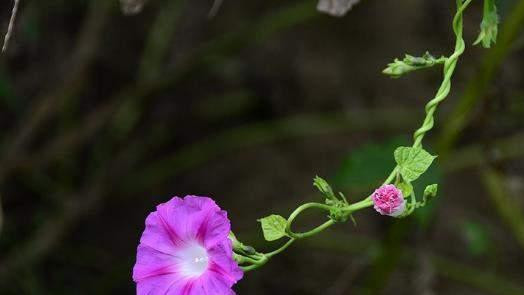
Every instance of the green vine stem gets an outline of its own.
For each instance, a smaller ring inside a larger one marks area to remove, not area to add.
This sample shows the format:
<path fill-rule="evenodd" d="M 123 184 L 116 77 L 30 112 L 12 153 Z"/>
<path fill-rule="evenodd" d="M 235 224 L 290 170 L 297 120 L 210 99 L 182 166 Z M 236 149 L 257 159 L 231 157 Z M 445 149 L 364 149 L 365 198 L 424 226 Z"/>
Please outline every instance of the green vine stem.
<path fill-rule="evenodd" d="M 271 252 L 265 253 L 256 252 L 252 247 L 246 246 L 236 240 L 233 234 L 233 246 L 235 253 L 235 258 L 243 270 L 247 272 L 258 268 L 268 262 L 270 258 L 281 253 L 298 240 L 313 236 L 323 231 L 339 221 L 345 221 L 352 216 L 354 212 L 373 206 L 371 195 L 360 201 L 350 205 L 342 194 L 340 198 L 336 197 L 326 182 L 324 187 L 316 184 L 319 188 L 327 197 L 326 204 L 313 202 L 303 204 L 294 210 L 286 220 L 278 216 L 279 220 L 271 220 L 277 223 L 281 222 L 285 224 L 280 236 L 288 236 L 287 242 L 277 249 Z M 443 80 L 434 98 L 427 103 L 424 110 L 426 114 L 421 127 L 416 130 L 413 135 L 413 148 L 421 148 L 423 140 L 427 132 L 433 129 L 435 121 L 434 116 L 439 104 L 449 95 L 451 88 L 451 79 L 454 73 L 459 57 L 465 52 L 465 42 L 463 38 L 463 12 L 468 7 L 472 0 L 456 0 L 457 4 L 457 10 L 453 20 L 453 31 L 456 37 L 456 41 L 454 51 L 450 56 L 441 58 L 444 64 L 443 69 Z M 299 215 L 305 211 L 311 209 L 316 209 L 329 212 L 329 219 L 320 225 L 308 231 L 302 232 L 294 232 L 291 228 L 293 223 Z M 401 166 L 397 165 L 385 180 L 383 184 L 389 184 L 396 180 L 398 183 Z M 408 210 L 407 216 L 416 208 L 420 206 L 416 201 L 415 195 L 412 191 L 404 196 L 411 197 L 411 205 Z M 433 65 L 442 64 L 439 61 Z M 425 64 L 422 68 L 427 68 Z"/>
<path fill-rule="evenodd" d="M 319 226 L 309 231 L 302 233 L 296 233 L 291 230 L 291 226 L 296 217 L 304 211 L 310 208 L 316 208 L 324 210 L 330 212 L 332 209 L 332 207 L 328 205 L 319 203 L 307 203 L 300 206 L 292 212 L 287 220 L 285 231 L 291 238 L 298 239 L 309 237 L 314 235 L 322 231 L 335 223 L 332 219 L 327 221 Z"/>
<path fill-rule="evenodd" d="M 440 102 L 441 102 L 447 97 L 450 92 L 451 86 L 451 79 L 457 64 L 459 57 L 465 52 L 465 42 L 462 36 L 463 30 L 463 12 L 471 2 L 471 0 L 467 0 L 462 3 L 462 0 L 457 0 L 458 9 L 453 21 L 453 30 L 456 36 L 456 40 L 455 49 L 452 55 L 445 60 L 443 73 L 445 75 L 434 99 L 428 102 L 425 108 L 426 112 L 426 116 L 421 127 L 414 132 L 414 142 L 413 147 L 422 147 L 422 141 L 426 133 L 432 129 L 434 125 L 434 114 Z"/>

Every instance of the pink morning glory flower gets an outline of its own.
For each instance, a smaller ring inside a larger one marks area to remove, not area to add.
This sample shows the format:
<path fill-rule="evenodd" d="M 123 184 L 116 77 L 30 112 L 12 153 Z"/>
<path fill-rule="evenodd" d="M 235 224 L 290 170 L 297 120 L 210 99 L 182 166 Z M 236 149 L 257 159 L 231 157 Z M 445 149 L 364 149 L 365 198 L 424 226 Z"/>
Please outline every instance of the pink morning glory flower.
<path fill-rule="evenodd" d="M 406 207 L 406 201 L 401 191 L 392 184 L 388 184 L 382 186 L 374 191 L 372 195 L 372 199 L 374 204 L 374 209 L 381 214 L 396 217 L 400 216 L 405 211 Z"/>
<path fill-rule="evenodd" d="M 230 223 L 227 217 L 227 213 L 219 208 L 213 200 L 207 197 L 187 196 L 183 198 L 175 197 L 165 203 L 158 205 L 156 211 L 149 214 L 145 222 L 146 227 L 141 237 L 137 252 L 137 257 L 133 272 L 133 279 L 137 284 L 137 295 L 231 295 L 235 294 L 231 288 L 244 274 L 233 259 L 232 243 L 228 237 L 230 230 Z"/>

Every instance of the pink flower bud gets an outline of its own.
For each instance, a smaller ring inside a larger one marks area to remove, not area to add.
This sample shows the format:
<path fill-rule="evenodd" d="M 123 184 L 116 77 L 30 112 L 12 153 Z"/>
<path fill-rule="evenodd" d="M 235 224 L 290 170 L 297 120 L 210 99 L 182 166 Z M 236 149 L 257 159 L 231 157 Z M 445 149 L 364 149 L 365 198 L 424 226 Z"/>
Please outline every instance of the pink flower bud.
<path fill-rule="evenodd" d="M 401 191 L 392 184 L 388 184 L 382 186 L 374 191 L 372 195 L 372 199 L 374 204 L 374 209 L 381 214 L 396 217 L 400 216 L 404 212 L 406 208 L 406 202 Z"/>

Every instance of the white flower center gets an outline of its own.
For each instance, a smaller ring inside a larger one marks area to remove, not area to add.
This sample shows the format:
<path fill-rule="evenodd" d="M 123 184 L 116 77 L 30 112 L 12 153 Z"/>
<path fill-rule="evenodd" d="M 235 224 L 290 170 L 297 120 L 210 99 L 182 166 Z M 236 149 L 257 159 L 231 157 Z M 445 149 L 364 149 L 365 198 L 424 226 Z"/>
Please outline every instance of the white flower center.
<path fill-rule="evenodd" d="M 208 254 L 205 248 L 195 243 L 191 245 L 180 251 L 178 255 L 180 259 L 180 264 L 181 272 L 184 276 L 191 277 L 197 277 L 203 274 L 207 269 L 209 262 Z"/>

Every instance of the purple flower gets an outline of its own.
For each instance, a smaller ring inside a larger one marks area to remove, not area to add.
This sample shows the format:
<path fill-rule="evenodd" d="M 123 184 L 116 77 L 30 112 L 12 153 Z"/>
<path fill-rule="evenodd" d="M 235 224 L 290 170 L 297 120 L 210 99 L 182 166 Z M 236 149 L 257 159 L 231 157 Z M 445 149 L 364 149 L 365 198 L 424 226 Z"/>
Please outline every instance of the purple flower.
<path fill-rule="evenodd" d="M 406 202 L 401 191 L 391 184 L 387 184 L 382 186 L 374 191 L 372 195 L 372 199 L 374 204 L 374 209 L 381 214 L 396 217 L 400 215 L 405 211 L 406 207 Z"/>
<path fill-rule="evenodd" d="M 230 224 L 226 212 L 220 209 L 212 199 L 205 197 L 187 196 L 183 199 L 175 197 L 166 203 L 158 205 L 156 211 L 149 214 L 146 220 L 146 227 L 142 235 L 137 251 L 137 259 L 133 271 L 133 279 L 137 284 L 137 295 L 143 295 L 231 295 L 235 294 L 231 288 L 244 274 L 233 259 L 232 243 L 228 237 L 230 230 Z"/>

